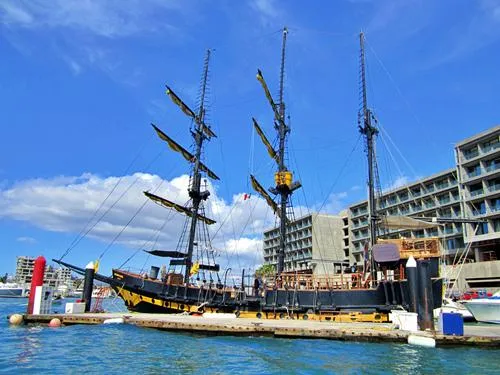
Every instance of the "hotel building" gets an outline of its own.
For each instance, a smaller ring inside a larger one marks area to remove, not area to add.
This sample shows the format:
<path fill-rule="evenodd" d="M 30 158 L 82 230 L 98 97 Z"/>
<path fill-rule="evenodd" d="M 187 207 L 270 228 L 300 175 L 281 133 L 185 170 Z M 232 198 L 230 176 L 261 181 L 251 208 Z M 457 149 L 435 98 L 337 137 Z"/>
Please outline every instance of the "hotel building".
<path fill-rule="evenodd" d="M 500 126 L 495 127 L 458 143 L 455 148 L 456 167 L 384 193 L 377 201 L 378 214 L 401 215 L 415 217 L 421 216 L 454 219 L 471 218 L 485 220 L 479 224 L 447 223 L 436 228 L 417 230 L 396 230 L 379 233 L 391 238 L 413 238 L 440 237 L 445 256 L 450 262 L 465 249 L 466 245 L 471 243 L 471 250 L 466 257 L 475 262 L 500 259 Z M 358 262 L 362 260 L 363 247 L 369 237 L 367 200 L 348 207 L 350 254 L 350 260 Z"/>
<path fill-rule="evenodd" d="M 347 217 L 313 213 L 292 221 L 287 228 L 287 233 L 284 268 L 284 272 L 299 272 L 319 274 L 325 274 L 336 273 L 342 265 L 345 257 L 344 250 L 344 238 L 346 233 Z M 279 228 L 274 228 L 264 232 L 263 246 L 265 263 L 277 266 L 279 245 Z"/>

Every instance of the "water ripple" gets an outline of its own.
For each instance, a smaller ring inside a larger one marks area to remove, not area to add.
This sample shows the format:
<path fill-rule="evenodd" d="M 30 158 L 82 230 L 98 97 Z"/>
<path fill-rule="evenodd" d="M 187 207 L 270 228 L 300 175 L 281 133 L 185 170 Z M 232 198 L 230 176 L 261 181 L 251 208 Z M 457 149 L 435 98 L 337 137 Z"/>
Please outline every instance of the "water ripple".
<path fill-rule="evenodd" d="M 170 332 L 135 327 L 130 325 L 70 326 L 55 329 L 44 326 L 11 327 L 5 318 L 8 314 L 25 310 L 24 302 L 17 300 L 0 300 L 0 340 L 3 349 L 0 358 L 0 373 L 35 373 L 66 374 L 71 373 L 96 374 L 100 373 L 115 374 L 141 373 L 154 374 L 226 374 L 233 373 L 256 374 L 281 374 L 285 373 L 314 374 L 330 373 L 337 374 L 449 374 L 495 374 L 500 363 L 499 351 L 473 348 L 433 349 L 396 344 L 361 343 L 323 340 L 279 339 L 260 337 L 248 337 L 208 336 Z"/>

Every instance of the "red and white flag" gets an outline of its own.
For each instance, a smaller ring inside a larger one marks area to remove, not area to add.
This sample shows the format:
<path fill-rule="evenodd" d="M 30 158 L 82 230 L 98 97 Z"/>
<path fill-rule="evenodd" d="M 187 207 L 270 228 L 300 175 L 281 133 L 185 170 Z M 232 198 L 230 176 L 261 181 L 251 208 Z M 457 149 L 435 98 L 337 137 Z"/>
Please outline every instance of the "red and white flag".
<path fill-rule="evenodd" d="M 250 199 L 251 195 L 252 194 L 246 193 L 245 193 L 243 197 L 243 199 L 244 201 Z"/>

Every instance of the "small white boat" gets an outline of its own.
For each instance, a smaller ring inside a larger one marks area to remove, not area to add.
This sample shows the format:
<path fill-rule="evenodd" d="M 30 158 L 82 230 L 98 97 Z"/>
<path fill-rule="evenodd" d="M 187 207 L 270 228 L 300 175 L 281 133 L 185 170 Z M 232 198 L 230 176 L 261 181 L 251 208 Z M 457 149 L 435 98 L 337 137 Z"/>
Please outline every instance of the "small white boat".
<path fill-rule="evenodd" d="M 0 298 L 22 298 L 27 296 L 28 292 L 27 288 L 15 283 L 1 283 L 0 286 Z"/>
<path fill-rule="evenodd" d="M 464 303 L 466 308 L 470 311 L 476 320 L 480 322 L 493 323 L 500 324 L 500 290 L 491 297 L 487 298 L 472 299 Z"/>
<path fill-rule="evenodd" d="M 444 298 L 442 302 L 442 306 L 440 308 L 434 309 L 434 319 L 438 319 L 441 312 L 446 313 L 458 313 L 462 315 L 463 321 L 475 321 L 473 314 L 461 303 L 453 300 L 449 298 Z"/>

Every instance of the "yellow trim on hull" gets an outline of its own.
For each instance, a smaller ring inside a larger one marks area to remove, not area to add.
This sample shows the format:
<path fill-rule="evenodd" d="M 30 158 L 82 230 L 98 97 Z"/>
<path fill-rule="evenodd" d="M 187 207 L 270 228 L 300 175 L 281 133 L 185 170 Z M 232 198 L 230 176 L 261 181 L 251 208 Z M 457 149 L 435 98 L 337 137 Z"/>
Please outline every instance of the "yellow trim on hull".
<path fill-rule="evenodd" d="M 384 313 L 341 312 L 327 311 L 319 313 L 296 313 L 292 312 L 288 314 L 284 312 L 266 312 L 244 311 L 237 311 L 238 318 L 257 319 L 295 319 L 344 323 L 353 322 L 363 322 L 382 323 L 389 322 L 388 314 Z M 198 306 L 194 305 L 184 304 L 172 301 L 166 301 L 145 296 L 122 289 L 118 291 L 119 296 L 124 300 L 129 308 L 135 308 L 140 302 L 145 303 L 179 312 L 200 313 Z M 204 306 L 202 311 L 212 313 L 217 313 L 219 309 Z"/>

